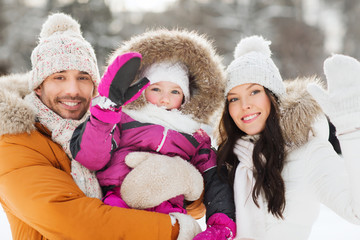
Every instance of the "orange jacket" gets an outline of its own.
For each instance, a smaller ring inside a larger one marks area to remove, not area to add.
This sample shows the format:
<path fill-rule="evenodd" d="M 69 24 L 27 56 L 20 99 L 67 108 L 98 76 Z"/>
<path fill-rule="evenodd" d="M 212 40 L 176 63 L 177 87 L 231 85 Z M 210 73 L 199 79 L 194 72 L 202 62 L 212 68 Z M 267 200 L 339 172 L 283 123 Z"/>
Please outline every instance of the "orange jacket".
<path fill-rule="evenodd" d="M 172 226 L 169 215 L 131 209 L 124 209 L 105 205 L 98 199 L 86 197 L 82 191 L 77 187 L 70 174 L 70 160 L 59 145 L 51 140 L 50 133 L 41 124 L 36 124 L 37 129 L 31 133 L 7 134 L 0 136 L 0 201 L 7 215 L 11 228 L 13 239 L 85 239 L 175 239 L 178 232 L 178 225 Z"/>

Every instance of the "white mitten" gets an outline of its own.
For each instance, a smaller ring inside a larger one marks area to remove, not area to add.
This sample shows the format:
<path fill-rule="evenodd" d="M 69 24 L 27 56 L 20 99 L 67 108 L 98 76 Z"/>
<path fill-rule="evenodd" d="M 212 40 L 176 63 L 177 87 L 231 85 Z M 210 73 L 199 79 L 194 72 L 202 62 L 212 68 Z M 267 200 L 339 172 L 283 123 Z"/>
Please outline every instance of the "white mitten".
<path fill-rule="evenodd" d="M 170 215 L 172 222 L 173 226 L 177 220 L 179 224 L 179 234 L 177 240 L 187 240 L 192 239 L 198 234 L 202 231 L 201 228 L 195 219 L 194 219 L 189 215 L 184 214 L 180 213 L 170 213 Z"/>
<path fill-rule="evenodd" d="M 327 79 L 328 88 L 327 92 L 316 84 L 310 84 L 306 87 L 308 91 L 318 103 L 326 114 L 328 115 L 331 121 L 336 127 L 338 135 L 353 131 L 360 128 L 360 62 L 349 56 L 336 54 L 328 58 L 324 61 L 324 72 Z"/>
<path fill-rule="evenodd" d="M 203 190 L 203 178 L 199 171 L 191 164 L 185 160 L 177 156 L 173 157 L 153 153 L 143 152 L 134 152 L 127 155 L 125 159 L 125 163 L 134 169 L 126 176 L 121 186 L 121 195 L 124 201 L 132 208 L 143 209 L 154 207 L 165 201 L 180 195 L 184 195 L 185 199 L 191 201 L 197 200 L 200 196 Z"/>

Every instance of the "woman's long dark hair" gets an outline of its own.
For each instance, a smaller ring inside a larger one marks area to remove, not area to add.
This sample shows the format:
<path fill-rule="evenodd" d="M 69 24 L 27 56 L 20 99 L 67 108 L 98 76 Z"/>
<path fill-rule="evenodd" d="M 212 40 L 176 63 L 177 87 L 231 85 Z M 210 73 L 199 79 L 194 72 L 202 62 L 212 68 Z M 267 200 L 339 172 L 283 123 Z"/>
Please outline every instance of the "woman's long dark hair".
<path fill-rule="evenodd" d="M 260 134 L 259 138 L 254 144 L 253 158 L 255 183 L 252 195 L 254 203 L 259 206 L 257 202 L 259 194 L 263 190 L 266 199 L 268 203 L 268 211 L 278 218 L 283 218 L 283 213 L 285 206 L 285 186 L 281 174 L 284 165 L 285 157 L 285 143 L 279 121 L 279 117 L 278 100 L 270 91 L 264 88 L 266 93 L 270 100 L 271 104 L 271 108 L 270 113 L 266 121 L 265 128 Z M 239 129 L 231 117 L 228 110 L 229 103 L 226 100 L 226 105 L 224 109 L 219 128 L 219 145 L 217 161 L 219 169 L 225 165 L 229 170 L 229 182 L 233 185 L 235 176 L 235 172 L 238 165 L 239 161 L 233 151 L 236 141 L 247 134 Z"/>

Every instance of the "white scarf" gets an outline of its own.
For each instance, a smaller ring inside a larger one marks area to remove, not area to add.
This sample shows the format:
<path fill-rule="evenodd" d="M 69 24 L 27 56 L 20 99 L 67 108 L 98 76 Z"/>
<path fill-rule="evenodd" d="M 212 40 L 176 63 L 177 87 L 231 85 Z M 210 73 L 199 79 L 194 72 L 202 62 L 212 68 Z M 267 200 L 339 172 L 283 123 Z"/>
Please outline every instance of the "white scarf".
<path fill-rule="evenodd" d="M 95 172 L 91 171 L 72 158 L 70 147 L 70 141 L 73 133 L 76 127 L 80 124 L 85 121 L 89 114 L 85 114 L 82 119 L 78 120 L 64 119 L 51 110 L 45 105 L 42 102 L 36 95 L 35 92 L 33 92 L 27 96 L 26 96 L 25 100 L 33 106 L 34 111 L 35 109 L 36 116 L 40 122 L 42 124 L 52 132 L 51 136 L 53 141 L 61 145 L 65 152 L 71 160 L 71 174 L 75 182 L 79 187 L 85 194 L 86 196 L 100 199 L 102 198 L 102 194 L 100 186 L 96 177 Z"/>
<path fill-rule="evenodd" d="M 257 240 L 264 239 L 265 235 L 265 213 L 266 207 L 263 200 L 262 194 L 260 193 L 257 200 L 260 208 L 256 206 L 252 198 L 252 192 L 254 187 L 255 181 L 253 174 L 253 162 L 252 157 L 254 145 L 252 142 L 240 139 L 235 143 L 234 152 L 240 162 L 235 172 L 234 189 L 234 198 L 236 209 L 236 216 L 237 232 L 236 239 L 246 238 L 247 239 L 255 239 Z"/>
<path fill-rule="evenodd" d="M 134 119 L 140 122 L 157 124 L 168 128 L 174 130 L 185 133 L 192 134 L 202 127 L 200 123 L 194 120 L 194 117 L 191 115 L 186 115 L 177 109 L 173 109 L 169 111 L 163 108 L 150 103 L 146 103 L 142 108 L 134 110 L 123 108 L 123 112 L 127 114 Z"/>

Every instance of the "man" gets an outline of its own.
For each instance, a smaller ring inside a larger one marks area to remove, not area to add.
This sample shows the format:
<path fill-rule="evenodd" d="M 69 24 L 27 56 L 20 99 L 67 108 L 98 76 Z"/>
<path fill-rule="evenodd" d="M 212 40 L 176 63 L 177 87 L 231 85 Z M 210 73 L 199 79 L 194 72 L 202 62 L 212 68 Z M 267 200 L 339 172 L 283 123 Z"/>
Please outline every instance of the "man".
<path fill-rule="evenodd" d="M 59 13 L 50 16 L 43 26 L 40 36 L 39 44 L 32 53 L 32 70 L 30 74 L 9 76 L 0 78 L 0 201 L 9 221 L 14 240 L 19 239 L 172 239 L 181 238 L 183 230 L 189 230 L 193 226 L 182 227 L 179 235 L 179 227 L 183 222 L 187 223 L 186 218 L 137 210 L 124 209 L 105 205 L 101 202 L 101 192 L 94 174 L 83 167 L 72 159 L 68 146 L 73 131 L 88 115 L 87 111 L 93 96 L 97 93 L 96 88 L 100 81 L 95 54 L 90 44 L 82 37 L 79 24 L 69 16 Z M 27 90 L 25 84 L 30 84 Z"/>

